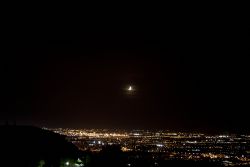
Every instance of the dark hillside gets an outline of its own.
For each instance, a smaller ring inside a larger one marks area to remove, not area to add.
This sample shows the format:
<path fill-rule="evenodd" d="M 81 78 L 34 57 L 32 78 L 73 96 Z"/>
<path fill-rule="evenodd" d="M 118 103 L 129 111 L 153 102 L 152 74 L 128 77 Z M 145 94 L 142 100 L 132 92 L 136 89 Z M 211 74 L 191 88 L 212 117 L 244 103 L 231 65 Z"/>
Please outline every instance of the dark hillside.
<path fill-rule="evenodd" d="M 1 153 L 0 160 L 2 164 L 6 164 L 3 166 L 37 166 L 41 163 L 55 166 L 59 166 L 60 164 L 68 159 L 77 159 L 79 153 L 77 148 L 71 143 L 66 140 L 64 136 L 57 134 L 53 132 L 35 127 L 29 126 L 0 126 L 0 151 Z"/>

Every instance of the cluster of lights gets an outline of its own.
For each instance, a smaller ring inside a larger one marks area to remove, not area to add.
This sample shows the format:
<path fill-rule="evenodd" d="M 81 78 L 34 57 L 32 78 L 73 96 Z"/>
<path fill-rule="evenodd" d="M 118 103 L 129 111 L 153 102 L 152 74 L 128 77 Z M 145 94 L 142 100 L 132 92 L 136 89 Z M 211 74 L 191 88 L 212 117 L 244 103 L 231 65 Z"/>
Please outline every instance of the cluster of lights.
<path fill-rule="evenodd" d="M 94 132 L 90 132 L 82 130 L 71 130 L 69 129 L 65 131 L 55 130 L 56 133 L 58 133 L 69 136 L 75 136 L 80 137 L 78 136 L 84 137 L 101 138 L 106 138 L 119 137 L 117 138 L 123 137 L 127 137 L 129 136 L 125 133 L 110 133 Z"/>
<path fill-rule="evenodd" d="M 65 166 L 69 166 L 80 167 L 84 166 L 84 165 L 80 159 L 78 158 L 76 162 L 77 163 L 75 163 L 68 161 L 65 162 Z"/>
<path fill-rule="evenodd" d="M 161 152 L 168 153 L 170 159 L 194 159 L 196 160 L 209 158 L 210 159 L 222 161 L 229 161 L 233 159 L 237 159 L 241 164 L 250 162 L 250 158 L 246 156 L 244 157 L 238 154 L 239 149 L 245 149 L 250 141 L 247 135 L 207 135 L 200 133 L 187 133 L 177 132 L 179 133 L 164 131 L 159 131 L 155 132 L 139 130 L 127 131 L 120 131 L 116 130 L 112 131 L 103 129 L 85 129 L 81 130 L 71 129 L 53 129 L 53 131 L 64 135 L 68 136 L 71 141 L 78 146 L 81 150 L 85 150 L 89 149 L 94 152 L 98 152 L 102 149 L 103 145 L 107 145 L 120 144 L 123 152 L 136 151 L 145 151 L 154 153 L 157 152 Z M 81 144 L 83 140 L 87 144 L 81 145 Z M 250 151 L 246 150 L 245 151 L 246 154 L 250 152 Z"/>

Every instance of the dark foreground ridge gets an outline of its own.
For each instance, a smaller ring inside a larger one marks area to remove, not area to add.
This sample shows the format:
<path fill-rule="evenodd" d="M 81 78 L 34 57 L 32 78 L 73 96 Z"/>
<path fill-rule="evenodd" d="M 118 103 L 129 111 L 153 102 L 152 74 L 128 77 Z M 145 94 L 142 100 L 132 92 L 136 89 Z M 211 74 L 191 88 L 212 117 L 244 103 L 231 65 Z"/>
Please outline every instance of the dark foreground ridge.
<path fill-rule="evenodd" d="M 165 160 L 161 158 L 157 159 L 153 159 L 151 154 L 144 152 L 139 153 L 131 152 L 122 152 L 120 145 L 105 145 L 100 152 L 83 151 L 79 151 L 77 147 L 66 139 L 65 136 L 46 130 L 30 126 L 0 126 L 0 135 L 1 133 L 0 142 L 1 153 L 0 160 L 1 166 L 6 167 L 18 166 L 19 167 L 67 167 L 65 166 L 74 167 L 78 166 L 99 167 L 103 166 L 128 167 L 160 167 L 185 166 L 200 167 L 221 166 L 220 164 L 212 162 L 205 161 Z"/>
<path fill-rule="evenodd" d="M 29 126 L 0 126 L 0 135 L 1 133 L 0 142 L 1 154 L 0 158 L 1 166 L 5 167 L 12 166 L 24 166 L 28 167 L 43 166 L 45 163 L 49 166 L 61 166 L 61 164 L 68 160 L 74 160 L 78 158 L 79 152 L 76 146 L 66 140 L 64 136 L 57 134 L 53 132 L 35 127 Z"/>
<path fill-rule="evenodd" d="M 51 131 L 29 126 L 0 126 L 0 135 L 1 133 L 0 142 L 1 153 L 0 160 L 0 166 L 7 167 L 17 166 L 20 167 L 73 167 L 81 166 L 94 167 L 100 167 L 104 166 L 111 167 L 141 167 L 139 166 L 148 167 L 172 167 L 176 166 L 199 167 L 221 166 L 223 165 L 213 162 L 206 161 L 178 160 L 166 160 L 163 158 L 152 159 L 152 155 L 145 152 L 138 153 L 134 152 L 123 152 L 120 145 L 105 145 L 100 152 L 83 151 L 79 151 L 77 147 L 66 139 L 64 135 L 57 134 Z"/>

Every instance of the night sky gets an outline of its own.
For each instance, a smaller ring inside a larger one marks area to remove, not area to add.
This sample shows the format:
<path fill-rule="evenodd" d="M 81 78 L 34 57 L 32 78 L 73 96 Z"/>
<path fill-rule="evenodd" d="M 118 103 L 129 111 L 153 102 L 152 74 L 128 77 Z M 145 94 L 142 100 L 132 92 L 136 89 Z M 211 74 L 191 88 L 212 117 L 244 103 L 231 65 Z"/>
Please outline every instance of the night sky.
<path fill-rule="evenodd" d="M 195 22 L 198 20 L 190 20 L 174 22 L 166 21 L 166 25 L 153 23 L 149 26 L 142 25 L 130 28 L 124 27 L 101 28 L 97 26 L 93 29 L 62 30 L 54 29 L 46 32 L 33 30 L 17 31 L 13 36 L 18 36 L 17 40 L 12 39 L 7 42 L 7 51 L 1 63 L 3 68 L 2 73 L 2 103 L 0 118 L 2 125 L 6 120 L 14 121 L 18 124 L 27 124 L 50 127 L 141 129 L 197 130 L 206 131 L 232 131 L 236 132 L 249 131 L 248 120 L 246 114 L 250 107 L 246 108 L 247 99 L 243 98 L 246 91 L 247 66 L 240 65 L 239 56 L 245 54 L 241 40 L 248 34 L 240 28 L 236 28 L 218 20 L 213 21 Z M 135 90 L 130 93 L 126 90 L 131 84 Z"/>

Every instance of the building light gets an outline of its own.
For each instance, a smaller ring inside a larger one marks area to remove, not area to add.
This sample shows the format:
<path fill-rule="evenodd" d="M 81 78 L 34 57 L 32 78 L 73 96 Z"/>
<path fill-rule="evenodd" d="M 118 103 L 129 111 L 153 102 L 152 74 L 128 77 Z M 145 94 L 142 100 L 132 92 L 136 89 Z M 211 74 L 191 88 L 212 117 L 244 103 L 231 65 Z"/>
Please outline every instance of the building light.
<path fill-rule="evenodd" d="M 139 136 L 141 134 L 137 133 L 132 134 L 135 136 Z"/>
<path fill-rule="evenodd" d="M 163 147 L 163 144 L 156 144 L 157 147 Z"/>

